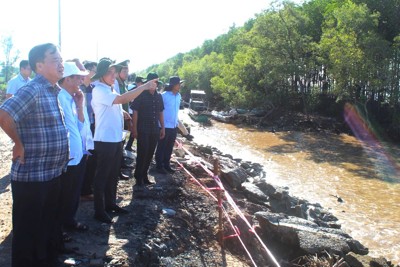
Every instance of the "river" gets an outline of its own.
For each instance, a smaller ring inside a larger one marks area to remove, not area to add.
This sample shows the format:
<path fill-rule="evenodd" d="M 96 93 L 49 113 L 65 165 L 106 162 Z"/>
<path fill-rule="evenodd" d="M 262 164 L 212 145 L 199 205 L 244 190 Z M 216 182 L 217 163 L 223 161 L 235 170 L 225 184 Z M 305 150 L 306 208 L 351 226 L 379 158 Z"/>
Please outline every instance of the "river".
<path fill-rule="evenodd" d="M 266 172 L 266 179 L 272 184 L 289 187 L 289 194 L 308 200 L 313 203 L 319 203 L 331 212 L 338 218 L 343 230 L 370 249 L 369 255 L 374 257 L 383 256 L 395 263 L 400 265 L 400 173 L 398 167 L 400 163 L 400 148 L 383 144 L 378 141 L 365 143 L 358 141 L 355 137 L 343 134 L 288 132 L 282 132 L 274 133 L 239 127 L 213 121 L 213 125 L 209 127 L 204 127 L 192 122 L 191 131 L 196 143 L 215 147 L 224 153 L 230 154 L 235 158 L 239 158 L 262 164 Z M 341 197 L 345 202 L 340 203 L 335 196 Z"/>

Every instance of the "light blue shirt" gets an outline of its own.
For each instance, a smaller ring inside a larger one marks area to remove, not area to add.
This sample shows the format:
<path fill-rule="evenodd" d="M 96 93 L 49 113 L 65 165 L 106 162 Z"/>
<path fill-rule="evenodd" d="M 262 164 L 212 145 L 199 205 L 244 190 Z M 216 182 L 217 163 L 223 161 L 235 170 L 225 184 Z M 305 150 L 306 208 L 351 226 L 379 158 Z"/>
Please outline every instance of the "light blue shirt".
<path fill-rule="evenodd" d="M 82 138 L 82 142 L 83 152 L 86 156 L 87 154 L 91 155 L 92 154 L 88 151 L 90 150 L 94 150 L 94 142 L 93 137 L 90 126 L 91 122 L 89 118 L 87 106 L 85 104 L 83 108 L 84 117 L 84 121 L 83 126 L 80 131 L 81 136 Z"/>
<path fill-rule="evenodd" d="M 67 166 L 73 166 L 79 164 L 83 156 L 83 143 L 80 131 L 84 126 L 84 123 L 79 121 L 76 106 L 72 96 L 63 88 L 58 95 L 58 99 L 63 110 L 65 118 L 65 123 L 67 127 L 68 131 L 70 158 L 69 156 L 70 160 Z"/>
<path fill-rule="evenodd" d="M 174 128 L 178 127 L 179 118 L 178 117 L 181 99 L 181 95 L 179 92 L 175 94 L 170 91 L 165 91 L 160 95 L 162 95 L 164 106 L 164 112 L 163 110 L 164 118 L 164 124 L 165 128 Z"/>
<path fill-rule="evenodd" d="M 17 91 L 19 89 L 23 86 L 27 84 L 31 79 L 29 77 L 26 79 L 24 79 L 22 75 L 19 73 L 18 75 L 9 80 L 8 84 L 7 85 L 6 93 L 14 95 Z"/>

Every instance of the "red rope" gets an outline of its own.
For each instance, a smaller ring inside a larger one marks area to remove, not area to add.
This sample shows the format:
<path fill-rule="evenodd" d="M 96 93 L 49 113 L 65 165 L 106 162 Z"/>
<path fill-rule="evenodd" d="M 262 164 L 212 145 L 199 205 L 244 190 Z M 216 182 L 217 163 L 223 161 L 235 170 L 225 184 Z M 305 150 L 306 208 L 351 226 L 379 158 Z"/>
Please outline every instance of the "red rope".
<path fill-rule="evenodd" d="M 207 188 L 190 173 L 178 160 L 174 159 L 181 167 L 191 178 L 194 181 L 202 188 L 216 201 L 218 200 L 211 192 L 211 190 L 223 190 L 224 194 L 227 201 L 233 209 L 245 223 L 249 227 L 249 231 L 254 234 L 273 262 L 277 267 L 281 267 L 280 266 L 273 254 L 263 242 L 257 233 L 255 232 L 253 227 L 236 204 L 233 199 L 230 195 L 225 189 L 219 177 L 210 171 L 201 161 L 198 157 L 196 157 L 189 151 L 184 147 L 182 143 L 177 141 L 178 147 L 184 150 L 189 156 L 193 160 L 198 164 L 195 164 L 199 166 L 217 183 L 218 187 L 211 188 Z M 221 205 L 225 215 L 235 234 L 224 237 L 224 239 L 229 238 L 237 237 L 248 255 L 254 266 L 257 266 L 252 257 L 249 251 L 243 242 L 240 236 L 240 232 L 237 226 L 233 225 L 228 213 L 225 208 Z"/>

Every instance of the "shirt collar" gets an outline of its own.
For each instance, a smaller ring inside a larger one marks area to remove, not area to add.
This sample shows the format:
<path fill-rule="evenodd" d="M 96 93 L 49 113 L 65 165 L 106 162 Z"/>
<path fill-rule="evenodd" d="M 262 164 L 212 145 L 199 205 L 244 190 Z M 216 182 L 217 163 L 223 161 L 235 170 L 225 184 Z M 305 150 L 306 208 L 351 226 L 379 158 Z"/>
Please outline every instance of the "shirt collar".
<path fill-rule="evenodd" d="M 65 95 L 65 97 L 69 100 L 73 100 L 73 98 L 71 94 L 64 88 L 61 88 L 60 86 L 60 94 Z"/>
<path fill-rule="evenodd" d="M 29 81 L 29 77 L 28 76 L 26 80 L 24 77 L 20 74 L 22 73 L 19 73 L 18 76 L 20 80 L 24 82 L 28 82 Z"/>
<path fill-rule="evenodd" d="M 43 75 L 39 74 L 37 74 L 34 79 L 38 83 L 43 84 L 44 87 L 48 88 L 52 88 L 52 92 L 57 93 L 59 93 L 61 89 L 57 83 L 53 86 Z"/>

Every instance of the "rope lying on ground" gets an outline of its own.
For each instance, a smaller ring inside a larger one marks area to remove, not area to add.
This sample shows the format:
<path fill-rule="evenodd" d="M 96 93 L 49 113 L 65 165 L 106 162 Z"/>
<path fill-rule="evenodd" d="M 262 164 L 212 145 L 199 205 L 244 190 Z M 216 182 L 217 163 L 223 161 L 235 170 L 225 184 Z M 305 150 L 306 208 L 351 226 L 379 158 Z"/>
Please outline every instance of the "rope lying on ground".
<path fill-rule="evenodd" d="M 211 196 L 214 200 L 218 202 L 218 199 L 210 192 L 213 190 L 221 190 L 224 194 L 227 201 L 236 213 L 245 223 L 249 229 L 250 232 L 253 233 L 264 249 L 276 267 L 281 267 L 272 253 L 264 243 L 259 236 L 254 230 L 252 226 L 246 218 L 243 213 L 236 204 L 231 196 L 224 187 L 219 177 L 209 170 L 200 160 L 184 147 L 182 143 L 176 140 L 178 147 L 184 150 L 187 155 L 189 155 L 190 159 L 203 169 L 216 183 L 218 187 L 216 188 L 208 188 L 205 186 L 196 178 L 174 157 L 174 161 L 190 176 L 193 181 L 197 184 Z M 223 205 L 220 205 L 224 213 L 226 218 L 235 234 L 223 238 L 237 237 L 248 255 L 254 266 L 257 266 L 252 257 L 249 251 L 246 247 L 240 236 L 239 230 L 232 222 L 227 211 Z"/>

